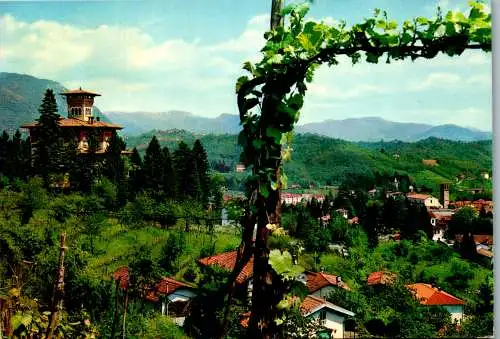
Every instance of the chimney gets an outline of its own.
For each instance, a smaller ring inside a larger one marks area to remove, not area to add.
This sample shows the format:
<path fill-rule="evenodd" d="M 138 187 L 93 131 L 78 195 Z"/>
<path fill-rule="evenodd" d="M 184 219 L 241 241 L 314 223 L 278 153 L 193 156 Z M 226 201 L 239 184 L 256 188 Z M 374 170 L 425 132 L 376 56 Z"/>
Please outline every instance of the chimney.
<path fill-rule="evenodd" d="M 94 120 L 94 118 L 95 117 L 91 116 L 89 118 L 89 123 L 92 124 L 93 124 Z"/>
<path fill-rule="evenodd" d="M 340 276 L 337 276 L 336 279 L 336 283 L 339 284 L 343 281 L 342 280 Z"/>
<path fill-rule="evenodd" d="M 100 121 L 100 117 L 98 115 L 96 118 L 97 123 L 98 122 Z"/>

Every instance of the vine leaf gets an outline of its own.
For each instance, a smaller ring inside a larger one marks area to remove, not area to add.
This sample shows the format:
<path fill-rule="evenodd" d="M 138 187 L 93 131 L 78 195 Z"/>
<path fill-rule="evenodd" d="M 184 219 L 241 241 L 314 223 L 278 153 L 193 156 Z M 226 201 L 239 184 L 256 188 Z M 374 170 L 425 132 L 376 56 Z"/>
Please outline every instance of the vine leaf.
<path fill-rule="evenodd" d="M 276 272 L 278 274 L 287 280 L 295 279 L 300 273 L 304 272 L 304 268 L 299 265 L 294 264 L 292 258 L 291 254 L 287 251 L 281 252 L 280 250 L 276 249 L 270 251 L 269 258 L 269 263 Z"/>

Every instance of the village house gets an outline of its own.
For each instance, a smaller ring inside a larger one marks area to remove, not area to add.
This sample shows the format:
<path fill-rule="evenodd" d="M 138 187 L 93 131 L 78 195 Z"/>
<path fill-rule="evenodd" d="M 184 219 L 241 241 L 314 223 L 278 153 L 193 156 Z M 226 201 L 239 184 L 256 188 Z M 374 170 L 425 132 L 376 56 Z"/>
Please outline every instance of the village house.
<path fill-rule="evenodd" d="M 321 326 L 328 330 L 330 333 L 330 338 L 344 338 L 346 330 L 345 325 L 345 320 L 356 315 L 353 312 L 343 308 L 314 295 L 308 295 L 303 301 L 300 307 L 302 315 L 305 317 L 319 320 Z"/>
<path fill-rule="evenodd" d="M 417 300 L 423 305 L 430 306 L 440 306 L 447 310 L 450 314 L 453 322 L 457 322 L 459 323 L 462 321 L 464 313 L 464 308 L 465 302 L 429 284 L 421 283 L 406 285 L 414 295 Z"/>
<path fill-rule="evenodd" d="M 410 202 L 412 202 L 425 205 L 428 208 L 444 208 L 441 204 L 438 199 L 429 194 L 414 193 L 412 192 L 413 193 L 408 193 L 406 196 Z"/>
<path fill-rule="evenodd" d="M 445 234 L 448 227 L 448 224 L 455 211 L 450 209 L 435 209 L 429 211 L 430 222 L 433 227 L 433 241 L 445 241 L 446 239 Z"/>
<path fill-rule="evenodd" d="M 196 286 L 167 277 L 162 277 L 161 280 L 152 287 L 148 288 L 144 291 L 144 299 L 153 304 L 158 305 L 162 315 L 168 315 L 178 326 L 183 326 L 186 317 L 189 315 L 190 311 L 191 300 L 197 296 Z M 127 266 L 122 266 L 115 271 L 113 275 L 118 284 L 120 289 L 127 290 L 129 286 L 129 270 Z"/>
<path fill-rule="evenodd" d="M 493 213 L 493 202 L 489 200 L 477 199 L 479 200 L 473 201 L 463 200 L 450 203 L 450 207 L 453 208 L 458 209 L 464 207 L 470 207 L 474 209 L 474 210 L 479 213 L 484 207 L 484 209 L 486 213 L 490 212 Z"/>
<path fill-rule="evenodd" d="M 59 121 L 59 126 L 62 130 L 65 137 L 74 137 L 77 142 L 77 148 L 80 153 L 84 153 L 88 152 L 89 144 L 89 136 L 92 132 L 95 133 L 99 143 L 97 153 L 104 153 L 109 145 L 109 141 L 115 131 L 121 130 L 124 127 L 114 124 L 100 121 L 100 118 L 93 115 L 93 110 L 94 98 L 102 95 L 91 91 L 85 90 L 81 88 L 68 91 L 60 94 L 66 97 L 68 109 L 67 118 L 62 117 Z M 36 149 L 39 126 L 39 122 L 33 122 L 22 125 L 21 128 L 28 129 L 32 146 L 32 149 Z"/>
<path fill-rule="evenodd" d="M 313 194 L 309 193 L 299 194 L 285 192 L 281 192 L 280 194 L 281 204 L 285 203 L 289 205 L 295 205 L 302 202 L 310 202 L 314 199 L 321 203 L 322 202 L 324 201 L 325 197 L 323 194 Z"/>
<path fill-rule="evenodd" d="M 316 333 L 326 334 L 325 337 L 332 338 L 341 338 L 352 337 L 347 335 L 348 331 L 354 334 L 354 328 L 348 328 L 345 321 L 355 316 L 353 312 L 343 308 L 314 295 L 307 295 L 300 305 L 300 311 L 303 317 L 318 321 L 321 327 Z M 241 315 L 240 323 L 244 328 L 248 327 L 249 320 L 251 313 L 248 312 Z M 310 333 L 310 337 L 315 337 L 315 334 Z"/>
<path fill-rule="evenodd" d="M 298 280 L 305 284 L 309 292 L 309 294 L 318 297 L 326 297 L 336 288 L 341 288 L 347 290 L 351 290 L 342 280 L 340 276 L 329 274 L 322 272 L 316 272 L 306 271 L 298 277 L 297 281 Z"/>

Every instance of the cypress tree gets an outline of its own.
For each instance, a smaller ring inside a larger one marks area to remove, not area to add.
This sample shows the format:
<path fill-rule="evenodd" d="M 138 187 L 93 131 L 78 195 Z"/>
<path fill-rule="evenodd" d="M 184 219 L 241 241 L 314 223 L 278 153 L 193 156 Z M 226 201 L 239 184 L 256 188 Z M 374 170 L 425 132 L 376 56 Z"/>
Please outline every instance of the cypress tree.
<path fill-rule="evenodd" d="M 176 178 L 173 161 L 169 150 L 166 146 L 162 148 L 163 156 L 163 160 L 164 162 L 163 167 L 164 171 L 163 176 L 163 187 L 166 197 L 172 198 L 176 198 Z"/>
<path fill-rule="evenodd" d="M 192 152 L 198 174 L 198 182 L 199 180 L 201 202 L 206 206 L 208 203 L 210 195 L 210 183 L 209 168 L 210 170 L 207 154 L 201 143 L 199 139 L 196 139 L 194 143 Z"/>
<path fill-rule="evenodd" d="M 122 183 L 124 179 L 125 173 L 125 165 L 121 155 L 123 148 L 124 143 L 119 139 L 122 139 L 114 131 L 109 141 L 108 147 L 105 151 L 105 162 L 103 170 L 103 174 L 116 186 Z"/>
<path fill-rule="evenodd" d="M 200 193 L 199 176 L 197 172 L 196 163 L 193 158 L 192 153 L 187 144 L 182 141 L 179 144 L 178 149 L 174 153 L 174 161 L 177 178 L 177 191 L 181 199 L 188 199 L 190 198 L 198 200 L 201 198 Z"/>
<path fill-rule="evenodd" d="M 8 151 L 9 167 L 10 175 L 13 179 L 13 177 L 24 178 L 23 171 L 22 145 L 22 140 L 20 130 L 16 130 L 9 147 Z"/>
<path fill-rule="evenodd" d="M 152 191 L 157 193 L 160 192 L 163 187 L 164 165 L 164 157 L 159 143 L 156 137 L 157 136 L 153 136 L 146 150 L 144 161 L 143 169 L 144 169 L 145 188 Z"/>
<path fill-rule="evenodd" d="M 36 131 L 36 146 L 34 154 L 34 167 L 37 173 L 41 175 L 44 181 L 45 186 L 48 187 L 50 183 L 50 173 L 58 173 L 61 158 L 59 153 L 60 149 L 58 146 L 60 133 L 59 124 L 60 115 L 57 112 L 57 103 L 53 92 L 51 89 L 47 89 L 39 109 L 40 115 L 38 122 L 38 127 Z"/>
<path fill-rule="evenodd" d="M 132 154 L 130 158 L 131 168 L 129 180 L 130 184 L 130 189 L 129 193 L 134 196 L 143 189 L 144 182 L 143 171 L 143 163 L 140 155 L 135 146 L 132 151 Z"/>
<path fill-rule="evenodd" d="M 10 141 L 9 142 L 10 137 L 5 129 L 0 137 L 0 173 L 4 175 L 5 176 L 10 177 L 9 164 L 9 155 Z"/>

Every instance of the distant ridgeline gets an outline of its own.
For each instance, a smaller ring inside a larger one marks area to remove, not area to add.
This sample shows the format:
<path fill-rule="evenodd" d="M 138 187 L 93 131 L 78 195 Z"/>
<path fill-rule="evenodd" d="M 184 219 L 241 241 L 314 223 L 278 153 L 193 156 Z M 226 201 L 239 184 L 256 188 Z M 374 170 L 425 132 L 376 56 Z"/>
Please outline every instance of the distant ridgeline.
<path fill-rule="evenodd" d="M 21 125 L 38 119 L 40 114 L 38 110 L 42 101 L 46 89 L 51 89 L 56 93 L 66 92 L 68 89 L 61 84 L 51 80 L 41 79 L 28 75 L 13 73 L 0 72 L 0 130 L 6 130 L 11 134 Z M 68 112 L 67 105 L 65 98 L 59 95 L 55 95 L 60 116 L 66 117 Z M 102 122 L 111 122 L 95 105 L 93 108 L 93 115 L 100 118 Z"/>
<path fill-rule="evenodd" d="M 294 184 L 302 187 L 332 185 L 339 185 L 346 182 L 364 185 L 367 190 L 375 183 L 376 173 L 391 175 L 407 175 L 416 182 L 418 188 L 424 186 L 434 192 L 438 192 L 439 183 L 450 182 L 452 191 L 475 189 L 491 191 L 492 185 L 490 179 L 485 179 L 483 174 L 488 173 L 491 177 L 492 161 L 492 140 L 469 142 L 461 142 L 432 138 L 412 143 L 396 141 L 386 142 L 351 142 L 308 134 L 299 134 L 294 136 L 292 160 L 285 164 L 289 187 Z M 136 137 L 126 137 L 127 147 L 136 147 L 142 154 L 152 136 L 156 135 L 161 145 L 175 149 L 178 142 L 182 140 L 191 145 L 197 137 L 206 148 L 211 167 L 222 173 L 236 183 L 243 183 L 246 173 L 236 173 L 236 166 L 239 162 L 240 148 L 237 144 L 237 135 L 198 135 L 180 130 L 170 130 L 168 131 L 151 131 Z M 436 160 L 430 162 L 423 160 Z"/>

